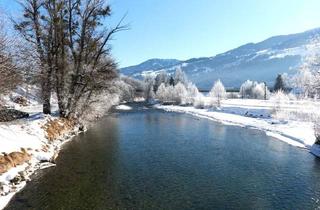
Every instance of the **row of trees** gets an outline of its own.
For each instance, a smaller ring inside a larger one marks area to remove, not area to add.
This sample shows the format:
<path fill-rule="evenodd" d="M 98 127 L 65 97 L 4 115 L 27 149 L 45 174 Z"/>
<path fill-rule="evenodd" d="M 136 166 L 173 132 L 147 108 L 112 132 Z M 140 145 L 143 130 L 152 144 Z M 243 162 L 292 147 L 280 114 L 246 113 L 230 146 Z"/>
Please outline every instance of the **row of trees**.
<path fill-rule="evenodd" d="M 16 29 L 28 45 L 34 59 L 32 71 L 41 88 L 41 95 L 43 106 L 43 111 L 46 115 L 51 113 L 51 97 L 52 93 L 56 94 L 59 108 L 59 112 L 62 117 L 79 117 L 90 106 L 97 101 L 100 95 L 112 89 L 113 80 L 118 77 L 115 61 L 111 58 L 109 43 L 115 33 L 126 29 L 126 26 L 121 25 L 121 22 L 113 28 L 106 28 L 103 26 L 106 18 L 111 15 L 111 11 L 110 6 L 103 0 L 24 0 L 21 3 L 24 12 L 22 18 L 17 21 L 13 20 Z"/>
<path fill-rule="evenodd" d="M 145 96 L 148 101 L 155 99 L 159 100 L 164 103 L 182 104 L 186 104 L 193 105 L 197 107 L 214 106 L 220 106 L 222 99 L 226 98 L 226 91 L 221 81 L 220 80 L 216 81 L 209 94 L 209 95 L 212 100 L 207 101 L 203 95 L 199 91 L 197 87 L 191 82 L 190 82 L 185 74 L 181 69 L 182 68 L 177 68 L 174 75 L 168 75 L 165 71 L 161 72 L 154 77 L 150 75 L 147 75 L 144 80 L 145 88 Z"/>

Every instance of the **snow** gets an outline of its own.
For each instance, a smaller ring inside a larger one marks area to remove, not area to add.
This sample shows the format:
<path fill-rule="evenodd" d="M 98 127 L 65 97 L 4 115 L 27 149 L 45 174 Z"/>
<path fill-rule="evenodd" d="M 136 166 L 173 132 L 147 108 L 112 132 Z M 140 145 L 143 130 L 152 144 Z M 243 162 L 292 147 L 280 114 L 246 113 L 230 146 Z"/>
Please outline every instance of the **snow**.
<path fill-rule="evenodd" d="M 5 195 L 0 195 L 0 209 L 3 209 L 11 199 L 14 195 L 16 193 L 22 189 L 26 184 L 26 181 L 23 181 L 17 185 L 16 184 L 17 191 L 12 191 L 8 185 L 10 181 L 11 180 L 18 175 L 19 172 L 25 170 L 27 166 L 27 164 L 24 164 L 11 169 L 9 171 L 5 173 L 0 176 L 0 182 L 5 184 L 1 187 L 3 187 L 3 193 L 8 193 Z"/>
<path fill-rule="evenodd" d="M 26 181 L 23 181 L 14 185 L 15 190 L 10 182 L 10 181 L 22 172 L 26 174 L 26 178 L 36 170 L 53 166 L 55 164 L 45 164 L 40 162 L 52 160 L 52 158 L 62 145 L 69 140 L 71 136 L 67 139 L 62 139 L 59 141 L 49 142 L 42 127 L 47 121 L 56 119 L 56 117 L 41 114 L 43 107 L 34 101 L 27 106 L 22 106 L 15 104 L 11 104 L 15 109 L 29 113 L 30 117 L 26 119 L 22 119 L 9 122 L 0 122 L 0 154 L 20 151 L 21 148 L 26 148 L 32 156 L 31 161 L 22 165 L 12 168 L 8 171 L 6 173 L 0 174 L 0 194 L 2 187 L 2 193 L 0 196 L 0 209 L 4 208 L 13 196 L 25 186 Z M 52 107 L 53 113 L 58 109 L 55 103 Z M 42 149 L 47 146 L 47 151 Z M 47 144 L 51 146 L 48 149 Z"/>
<path fill-rule="evenodd" d="M 129 106 L 125 105 L 121 104 L 123 105 L 119 105 L 115 107 L 117 110 L 131 110 L 133 109 Z"/>
<path fill-rule="evenodd" d="M 221 109 L 199 109 L 192 107 L 173 106 L 155 105 L 156 108 L 165 110 L 171 112 L 177 112 L 189 114 L 202 118 L 216 121 L 230 125 L 235 125 L 247 128 L 259 129 L 266 132 L 266 134 L 296 147 L 307 148 L 311 148 L 315 141 L 314 131 L 313 127 L 314 127 L 313 123 L 309 121 L 293 120 L 286 120 L 276 119 L 272 117 L 273 102 L 269 101 L 246 99 L 229 99 L 223 101 Z M 299 106 L 299 103 L 285 105 L 289 109 L 293 109 L 298 107 L 302 108 L 303 105 Z"/>

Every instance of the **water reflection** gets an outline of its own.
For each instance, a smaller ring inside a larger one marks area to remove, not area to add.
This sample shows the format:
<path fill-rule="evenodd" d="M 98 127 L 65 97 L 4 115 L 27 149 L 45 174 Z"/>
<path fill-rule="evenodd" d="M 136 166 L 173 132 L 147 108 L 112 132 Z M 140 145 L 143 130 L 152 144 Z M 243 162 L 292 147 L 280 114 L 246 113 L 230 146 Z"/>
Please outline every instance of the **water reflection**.
<path fill-rule="evenodd" d="M 41 172 L 17 195 L 6 209 L 188 209 L 314 209 L 319 206 L 316 199 L 320 197 L 320 162 L 307 152 L 273 139 L 258 131 L 231 126 L 222 125 L 218 123 L 181 114 L 168 113 L 152 110 L 135 110 L 116 114 L 106 117 L 104 121 L 66 145 L 59 158 L 57 166 Z"/>

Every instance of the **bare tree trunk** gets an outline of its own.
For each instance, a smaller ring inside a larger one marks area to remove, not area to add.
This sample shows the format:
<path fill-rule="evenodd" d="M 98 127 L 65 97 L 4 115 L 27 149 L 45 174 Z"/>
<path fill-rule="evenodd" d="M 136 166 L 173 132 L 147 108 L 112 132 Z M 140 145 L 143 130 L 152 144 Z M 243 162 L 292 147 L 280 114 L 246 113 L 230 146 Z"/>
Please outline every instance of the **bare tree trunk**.
<path fill-rule="evenodd" d="M 52 72 L 52 67 L 50 67 L 51 65 L 46 69 L 42 70 L 41 77 L 41 88 L 42 94 L 43 112 L 45 114 L 51 114 L 51 92 L 52 86 L 51 82 Z M 49 58 L 48 60 L 50 60 Z"/>

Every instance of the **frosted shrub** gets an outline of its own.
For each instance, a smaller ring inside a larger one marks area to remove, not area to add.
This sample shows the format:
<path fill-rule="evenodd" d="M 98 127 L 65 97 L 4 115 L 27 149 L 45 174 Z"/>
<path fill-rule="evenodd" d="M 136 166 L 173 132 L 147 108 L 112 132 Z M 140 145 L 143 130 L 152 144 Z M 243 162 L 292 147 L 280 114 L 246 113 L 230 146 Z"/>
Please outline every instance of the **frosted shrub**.
<path fill-rule="evenodd" d="M 216 100 L 216 104 L 219 108 L 221 105 L 221 100 L 226 98 L 226 91 L 221 81 L 219 79 L 218 82 L 217 80 L 209 93 L 209 97 L 210 96 L 212 100 L 213 98 L 215 102 Z"/>
<path fill-rule="evenodd" d="M 206 105 L 205 98 L 200 92 L 194 99 L 193 107 L 194 106 L 196 108 L 202 109 L 206 108 Z"/>
<path fill-rule="evenodd" d="M 273 110 L 272 110 L 274 118 L 280 119 L 284 120 L 285 118 L 287 120 L 296 117 L 294 112 L 287 111 L 284 107 L 289 103 L 290 99 L 288 95 L 283 91 L 281 90 L 279 90 L 271 96 L 270 101 L 272 101 L 273 105 Z"/>
<path fill-rule="evenodd" d="M 275 93 L 274 93 L 270 99 L 273 103 L 274 105 L 274 109 L 277 111 L 281 110 L 282 106 L 288 103 L 289 101 L 289 99 L 288 95 L 287 95 L 281 90 L 280 90 Z"/>
<path fill-rule="evenodd" d="M 187 91 L 185 87 L 182 83 L 178 83 L 174 88 L 173 99 L 173 101 L 177 102 L 179 104 L 185 104 L 187 99 Z"/>

